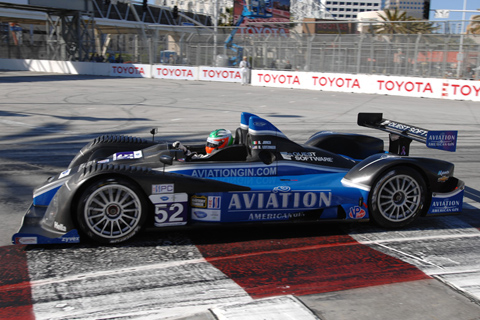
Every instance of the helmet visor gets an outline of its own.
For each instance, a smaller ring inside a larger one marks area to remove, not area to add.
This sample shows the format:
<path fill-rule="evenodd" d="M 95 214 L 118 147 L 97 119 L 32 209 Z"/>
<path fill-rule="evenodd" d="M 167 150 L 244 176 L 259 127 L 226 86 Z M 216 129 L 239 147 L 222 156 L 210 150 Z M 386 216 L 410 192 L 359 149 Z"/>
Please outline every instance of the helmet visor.
<path fill-rule="evenodd" d="M 210 148 L 218 148 L 222 142 L 223 141 L 207 141 L 206 146 Z"/>

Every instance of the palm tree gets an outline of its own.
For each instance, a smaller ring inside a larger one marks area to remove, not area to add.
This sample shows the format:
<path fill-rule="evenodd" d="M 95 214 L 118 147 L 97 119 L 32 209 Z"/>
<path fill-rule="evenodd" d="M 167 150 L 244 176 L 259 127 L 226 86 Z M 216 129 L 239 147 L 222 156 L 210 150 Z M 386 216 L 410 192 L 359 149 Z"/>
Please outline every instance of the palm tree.
<path fill-rule="evenodd" d="M 374 26 L 374 32 L 382 34 L 410 34 L 427 33 L 431 33 L 437 28 L 431 23 L 418 20 L 410 16 L 407 16 L 406 12 L 398 10 L 396 7 L 395 10 L 384 10 L 384 14 L 379 14 L 379 17 L 385 22 L 381 25 Z"/>
<path fill-rule="evenodd" d="M 476 15 L 471 17 L 471 20 L 467 27 L 467 33 L 476 34 L 480 34 L 480 15 Z"/>
<path fill-rule="evenodd" d="M 407 17 L 406 12 L 400 12 L 396 7 L 394 11 L 390 10 L 384 10 L 384 14 L 379 14 L 379 17 L 383 20 L 383 24 L 375 26 L 374 29 L 375 33 L 386 34 L 407 33 L 406 24 L 404 23 L 394 23 L 401 21 L 406 21 Z"/>
<path fill-rule="evenodd" d="M 410 17 L 410 21 L 414 21 L 416 22 L 408 23 L 408 28 L 410 33 L 415 34 L 430 34 L 437 29 L 438 29 L 438 26 L 434 26 L 433 23 L 416 20 L 414 18 Z"/>

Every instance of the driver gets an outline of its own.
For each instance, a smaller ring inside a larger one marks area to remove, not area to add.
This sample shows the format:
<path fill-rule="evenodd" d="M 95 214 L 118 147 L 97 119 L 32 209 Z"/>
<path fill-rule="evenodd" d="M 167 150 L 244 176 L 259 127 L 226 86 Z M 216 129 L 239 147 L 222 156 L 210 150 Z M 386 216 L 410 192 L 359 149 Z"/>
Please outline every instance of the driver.
<path fill-rule="evenodd" d="M 173 145 L 174 148 L 183 150 L 187 159 L 199 159 L 207 157 L 217 150 L 224 148 L 233 144 L 233 137 L 231 131 L 227 129 L 217 129 L 212 131 L 207 139 L 205 150 L 206 150 L 206 154 L 197 154 L 196 152 L 192 152 L 179 141 L 174 142 Z"/>

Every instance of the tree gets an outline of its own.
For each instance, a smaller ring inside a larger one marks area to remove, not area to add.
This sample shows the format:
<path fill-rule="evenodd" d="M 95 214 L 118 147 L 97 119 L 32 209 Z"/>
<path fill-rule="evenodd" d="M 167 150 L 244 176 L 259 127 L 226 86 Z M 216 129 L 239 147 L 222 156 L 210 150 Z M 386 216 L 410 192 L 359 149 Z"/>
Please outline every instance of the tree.
<path fill-rule="evenodd" d="M 415 21 L 416 22 L 408 23 L 408 26 L 410 33 L 415 34 L 420 34 L 418 33 L 425 34 L 430 34 L 437 29 L 438 29 L 438 26 L 434 26 L 434 24 L 433 23 L 416 20 L 412 18 L 411 21 Z"/>
<path fill-rule="evenodd" d="M 476 34 L 480 34 L 480 15 L 476 15 L 471 17 L 471 20 L 467 27 L 467 33 Z"/>
<path fill-rule="evenodd" d="M 406 12 L 398 10 L 396 7 L 395 10 L 384 10 L 383 14 L 379 14 L 379 17 L 383 20 L 383 24 L 375 26 L 374 29 L 375 32 L 381 34 L 410 34 L 427 33 L 431 33 L 437 28 L 432 23 L 428 22 L 424 22 L 407 15 Z"/>

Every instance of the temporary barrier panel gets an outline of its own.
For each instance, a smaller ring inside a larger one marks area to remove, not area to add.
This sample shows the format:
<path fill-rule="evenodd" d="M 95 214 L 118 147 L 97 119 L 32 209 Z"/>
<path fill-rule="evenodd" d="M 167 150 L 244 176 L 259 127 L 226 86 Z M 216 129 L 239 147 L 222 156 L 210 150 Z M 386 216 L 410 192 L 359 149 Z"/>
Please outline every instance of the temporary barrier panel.
<path fill-rule="evenodd" d="M 198 80 L 197 71 L 198 73 L 198 67 L 175 66 L 159 65 L 154 65 L 152 69 L 154 78 L 165 79 L 188 80 Z"/>

